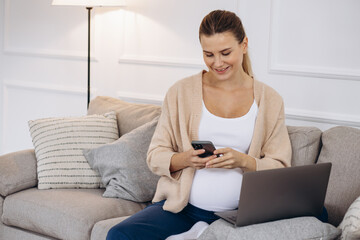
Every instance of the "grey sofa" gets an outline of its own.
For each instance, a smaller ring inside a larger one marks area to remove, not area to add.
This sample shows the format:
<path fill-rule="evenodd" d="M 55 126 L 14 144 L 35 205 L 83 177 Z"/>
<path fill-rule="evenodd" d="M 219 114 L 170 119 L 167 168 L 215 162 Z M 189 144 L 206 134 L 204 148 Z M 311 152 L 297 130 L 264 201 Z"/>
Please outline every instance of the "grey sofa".
<path fill-rule="evenodd" d="M 61 189 L 37 190 L 37 183 L 36 158 L 33 150 L 24 150 L 0 156 L 0 239 L 23 239 L 32 240 L 49 239 L 96 240 L 105 239 L 107 232 L 110 228 L 124 219 L 147 206 L 149 202 L 139 203 L 122 199 L 101 197 L 105 189 Z M 319 162 L 332 162 L 333 165 L 325 205 L 329 214 L 329 223 L 326 227 L 332 229 L 332 235 L 322 239 L 336 238 L 341 232 L 336 228 L 342 220 L 348 208 L 360 194 L 360 130 L 348 127 L 336 127 L 323 132 L 314 127 L 294 127 L 288 126 L 289 133 L 293 149 L 292 165 L 313 164 Z M 91 102 L 88 114 L 103 113 L 112 110 L 116 110 L 120 136 L 149 121 L 160 114 L 160 107 L 157 106 L 127 103 L 117 99 L 106 97 L 98 97 Z M 200 238 L 205 239 L 249 239 L 237 235 L 237 229 L 227 225 L 219 220 L 211 225 Z M 263 239 L 274 239 L 274 235 L 268 235 Z M 216 237 L 216 232 L 222 233 Z M 277 224 L 277 221 L 270 224 Z"/>

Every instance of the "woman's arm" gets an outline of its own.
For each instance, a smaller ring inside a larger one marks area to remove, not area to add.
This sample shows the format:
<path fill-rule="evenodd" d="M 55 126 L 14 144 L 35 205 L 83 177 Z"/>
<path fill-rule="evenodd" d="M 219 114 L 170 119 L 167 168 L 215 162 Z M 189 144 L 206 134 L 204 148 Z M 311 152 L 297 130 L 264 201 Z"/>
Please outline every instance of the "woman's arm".
<path fill-rule="evenodd" d="M 276 168 L 287 167 L 291 166 L 292 149 L 289 136 L 285 122 L 284 105 L 283 101 L 281 101 L 280 109 L 277 116 L 277 120 L 273 127 L 269 129 L 263 129 L 266 131 L 271 133 L 263 143 L 262 142 L 260 156 L 256 158 L 256 166 L 257 170 L 263 170 Z"/>
<path fill-rule="evenodd" d="M 162 112 L 160 116 L 158 124 L 149 147 L 147 158 L 147 163 L 151 171 L 160 176 L 167 176 L 171 178 L 176 178 L 177 174 L 183 169 L 189 167 L 200 169 L 205 167 L 206 162 L 215 158 L 217 156 L 212 156 L 205 158 L 198 157 L 198 155 L 203 153 L 204 149 L 194 150 L 193 148 L 184 151 L 178 146 L 177 142 L 179 137 L 179 133 L 177 129 L 178 123 L 176 104 L 170 104 L 175 101 L 171 98 L 176 94 L 170 90 L 166 96 L 162 108 Z"/>

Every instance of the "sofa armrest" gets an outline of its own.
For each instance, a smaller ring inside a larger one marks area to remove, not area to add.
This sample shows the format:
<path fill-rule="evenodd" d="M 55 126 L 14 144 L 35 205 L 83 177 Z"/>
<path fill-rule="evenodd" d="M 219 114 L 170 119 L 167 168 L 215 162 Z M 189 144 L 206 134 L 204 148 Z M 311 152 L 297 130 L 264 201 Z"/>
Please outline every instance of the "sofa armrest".
<path fill-rule="evenodd" d="M 37 162 L 35 154 L 33 148 L 28 150 L 19 151 L 0 156 L 0 195 L 5 196 L 9 195 L 15 192 L 37 186 Z"/>

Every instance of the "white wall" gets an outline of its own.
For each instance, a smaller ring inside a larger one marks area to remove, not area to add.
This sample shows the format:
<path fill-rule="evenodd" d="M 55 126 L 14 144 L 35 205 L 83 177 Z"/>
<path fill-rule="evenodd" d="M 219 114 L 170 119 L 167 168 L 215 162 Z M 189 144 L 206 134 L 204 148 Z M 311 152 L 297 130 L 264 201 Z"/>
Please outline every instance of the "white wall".
<path fill-rule="evenodd" d="M 127 0 L 128 5 L 125 9 L 109 8 L 97 8 L 92 11 L 92 54 L 91 79 L 93 90 L 92 97 L 103 95 L 146 102 L 160 102 L 169 86 L 179 79 L 196 73 L 203 68 L 201 49 L 198 39 L 198 29 L 201 19 L 211 10 L 224 9 L 236 12 L 242 19 L 248 35 L 252 62 L 256 77 L 275 88 L 284 98 L 288 124 L 317 126 L 323 130 L 336 125 L 360 126 L 360 49 L 359 45 L 360 39 L 360 1 L 356 0 L 305 0 L 301 1 L 289 0 L 226 0 L 222 1 L 214 0 L 181 1 L 169 0 Z M 28 120 L 42 117 L 86 115 L 87 47 L 87 10 L 81 7 L 71 7 L 51 6 L 51 0 L 0 0 L 0 128 L 0 154 L 32 147 L 27 125 Z"/>

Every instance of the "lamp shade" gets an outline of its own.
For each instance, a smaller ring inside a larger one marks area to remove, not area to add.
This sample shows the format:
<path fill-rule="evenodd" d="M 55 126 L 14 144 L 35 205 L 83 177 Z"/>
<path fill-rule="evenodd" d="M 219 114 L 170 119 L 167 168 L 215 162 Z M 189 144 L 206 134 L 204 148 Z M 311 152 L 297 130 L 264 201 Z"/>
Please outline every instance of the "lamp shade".
<path fill-rule="evenodd" d="M 52 5 L 56 5 L 73 6 L 78 6 L 95 7 L 99 7 L 106 6 L 110 7 L 114 6 L 126 6 L 126 4 L 125 0 L 53 0 Z"/>

